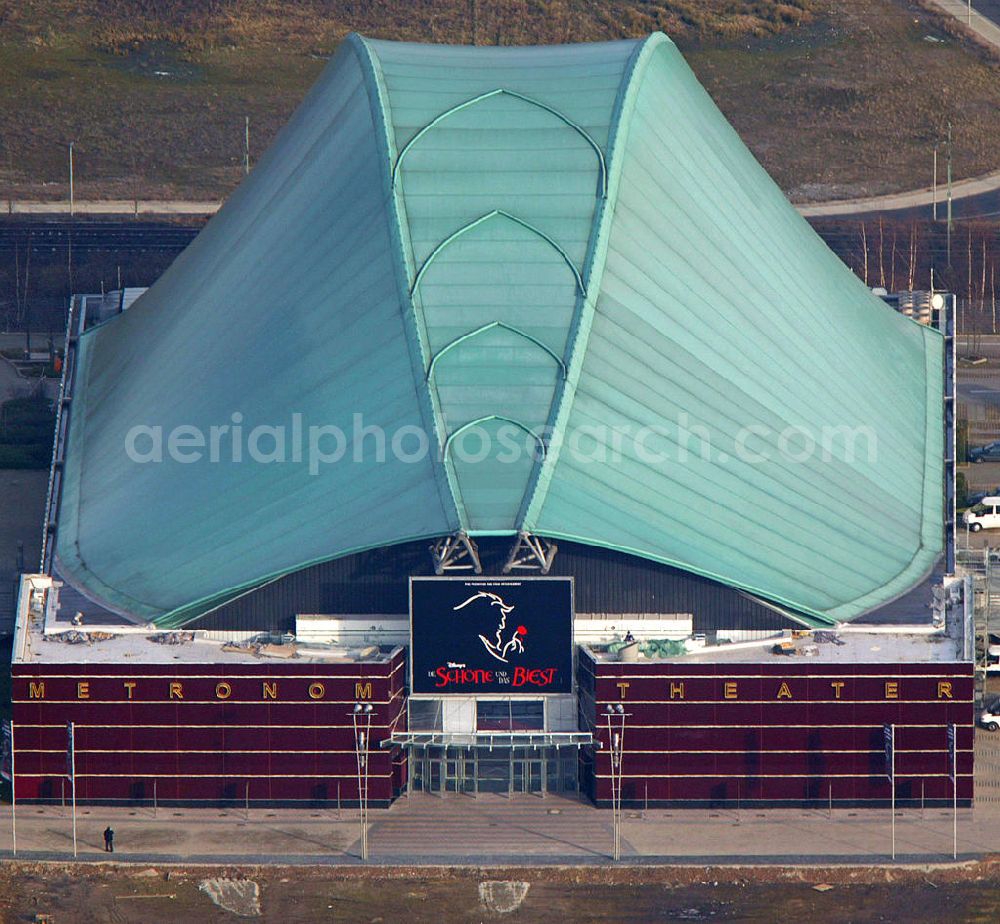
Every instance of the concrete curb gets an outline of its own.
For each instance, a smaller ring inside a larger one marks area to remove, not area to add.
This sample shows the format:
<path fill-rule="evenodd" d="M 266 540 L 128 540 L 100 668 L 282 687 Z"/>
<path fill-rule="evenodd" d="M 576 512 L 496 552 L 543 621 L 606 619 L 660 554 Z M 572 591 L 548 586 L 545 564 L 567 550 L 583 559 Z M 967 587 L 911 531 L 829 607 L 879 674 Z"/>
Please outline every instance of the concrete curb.
<path fill-rule="evenodd" d="M 536 857 L 529 863 L 498 857 L 463 858 L 459 863 L 445 857 L 421 858 L 390 857 L 370 859 L 366 862 L 355 856 L 290 855 L 276 856 L 237 855 L 217 857 L 195 856 L 188 858 L 150 854 L 138 854 L 128 858 L 108 860 L 102 854 L 82 855 L 74 859 L 71 854 L 36 851 L 21 852 L 14 858 L 9 850 L 0 851 L 0 863 L 13 865 L 23 863 L 119 867 L 222 868 L 232 867 L 377 869 L 383 871 L 451 870 L 469 872 L 484 869 L 523 870 L 638 869 L 710 869 L 731 871 L 788 869 L 800 871 L 847 870 L 909 872 L 972 870 L 989 860 L 990 854 L 965 854 L 954 860 L 926 860 L 914 855 L 894 861 L 863 862 L 856 856 L 825 856 L 803 861 L 791 856 L 733 858 L 710 856 L 681 859 L 661 856 L 625 857 L 616 863 L 609 857 Z"/>
<path fill-rule="evenodd" d="M 966 28 L 994 47 L 1000 48 L 1000 26 L 974 8 L 972 9 L 970 20 L 968 3 L 961 0 L 930 0 L 929 5 L 935 7 L 941 12 L 954 18 Z"/>

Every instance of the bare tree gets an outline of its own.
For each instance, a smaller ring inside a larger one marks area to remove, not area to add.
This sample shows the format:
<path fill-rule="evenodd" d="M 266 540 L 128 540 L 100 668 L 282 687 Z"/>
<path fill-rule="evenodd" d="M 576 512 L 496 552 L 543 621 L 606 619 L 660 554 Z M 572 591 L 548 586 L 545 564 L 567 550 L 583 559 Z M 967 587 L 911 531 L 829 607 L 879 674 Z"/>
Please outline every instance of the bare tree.
<path fill-rule="evenodd" d="M 868 249 L 867 242 L 866 225 L 864 221 L 861 222 L 861 239 L 863 255 L 863 281 L 867 287 L 869 281 L 868 278 Z"/>
<path fill-rule="evenodd" d="M 907 290 L 910 291 L 914 290 L 917 258 L 917 227 L 915 222 L 911 224 L 909 248 L 909 261 L 907 285 Z"/>
<path fill-rule="evenodd" d="M 972 227 L 969 223 L 967 226 L 967 299 L 971 306 L 973 295 L 973 285 L 972 280 L 973 276 L 972 269 Z"/>
<path fill-rule="evenodd" d="M 893 228 L 890 265 L 890 291 L 896 292 L 895 281 L 897 250 L 897 229 L 894 224 Z"/>
<path fill-rule="evenodd" d="M 996 296 L 995 277 L 996 263 L 991 263 L 990 275 L 991 283 L 992 326 L 992 333 L 997 334 L 997 307 Z"/>
<path fill-rule="evenodd" d="M 23 280 L 21 292 L 22 300 L 22 306 L 19 315 L 19 320 L 23 322 L 26 318 L 28 307 L 28 289 L 31 251 L 31 234 L 29 233 L 27 241 Z"/>
<path fill-rule="evenodd" d="M 24 281 L 22 290 L 23 300 L 23 306 L 19 315 L 20 319 L 23 323 L 25 331 L 25 351 L 26 355 L 30 355 L 31 349 L 31 340 L 30 321 L 28 299 L 28 290 L 31 249 L 31 233 L 29 232 L 27 241 L 24 274 Z"/>
<path fill-rule="evenodd" d="M 21 278 L 20 273 L 19 242 L 16 232 L 14 237 L 15 249 L 14 257 L 15 261 L 15 304 L 14 317 L 15 323 L 19 325 L 20 321 L 21 305 Z"/>
<path fill-rule="evenodd" d="M 878 226 L 879 234 L 878 256 L 879 262 L 879 285 L 884 289 L 886 285 L 886 279 L 884 261 L 884 233 L 883 218 L 880 213 Z"/>
<path fill-rule="evenodd" d="M 985 233 L 982 240 L 981 282 L 980 291 L 980 310 L 985 312 L 986 292 L 986 284 L 987 244 Z"/>

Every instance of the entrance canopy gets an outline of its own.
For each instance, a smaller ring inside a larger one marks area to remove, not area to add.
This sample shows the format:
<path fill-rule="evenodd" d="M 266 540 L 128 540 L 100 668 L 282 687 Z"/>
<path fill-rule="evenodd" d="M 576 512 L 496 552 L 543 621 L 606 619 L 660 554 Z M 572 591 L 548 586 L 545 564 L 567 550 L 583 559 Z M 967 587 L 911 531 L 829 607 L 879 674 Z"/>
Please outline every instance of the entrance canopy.
<path fill-rule="evenodd" d="M 593 744 L 593 734 L 587 732 L 492 732 L 470 733 L 420 732 L 395 732 L 379 746 L 483 748 L 489 750 L 520 747 L 579 747 Z"/>

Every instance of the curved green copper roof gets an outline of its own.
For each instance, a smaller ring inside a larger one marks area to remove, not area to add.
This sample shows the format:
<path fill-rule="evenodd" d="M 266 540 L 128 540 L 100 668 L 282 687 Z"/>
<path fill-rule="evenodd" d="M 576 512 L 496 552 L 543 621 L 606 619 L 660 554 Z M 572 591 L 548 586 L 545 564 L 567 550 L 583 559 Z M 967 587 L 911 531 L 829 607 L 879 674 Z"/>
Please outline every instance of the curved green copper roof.
<path fill-rule="evenodd" d="M 730 128 L 667 38 L 656 33 L 644 41 L 538 48 L 445 47 L 348 39 L 259 166 L 173 266 L 129 311 L 82 336 L 56 549 L 59 572 L 107 606 L 162 625 L 179 625 L 252 587 L 310 564 L 366 549 L 465 530 L 476 536 L 531 532 L 629 552 L 720 580 L 823 624 L 855 617 L 906 592 L 930 570 L 942 547 L 942 349 L 939 335 L 898 315 L 868 292 L 801 219 Z M 126 436 L 137 424 L 156 428 L 285 426 L 285 462 L 210 460 L 137 463 L 125 455 Z M 302 427 L 332 425 L 346 433 L 343 460 L 311 470 L 294 456 L 294 414 Z M 429 453 L 412 452 L 421 432 L 428 436 Z"/>

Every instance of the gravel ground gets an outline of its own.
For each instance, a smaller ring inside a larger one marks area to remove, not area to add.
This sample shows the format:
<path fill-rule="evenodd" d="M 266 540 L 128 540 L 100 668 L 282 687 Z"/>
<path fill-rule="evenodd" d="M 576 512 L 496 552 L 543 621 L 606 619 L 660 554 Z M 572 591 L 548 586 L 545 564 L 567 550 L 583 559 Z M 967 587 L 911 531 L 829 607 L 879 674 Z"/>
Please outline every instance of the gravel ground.
<path fill-rule="evenodd" d="M 988 861 L 956 868 L 778 869 L 667 868 L 647 870 L 489 869 L 422 871 L 416 876 L 404 868 L 395 870 L 236 869 L 79 867 L 61 864 L 6 864 L 0 867 L 0 918 L 6 922 L 33 920 L 35 914 L 48 914 L 60 924 L 72 922 L 221 922 L 234 920 L 235 914 L 216 905 L 201 884 L 210 879 L 245 880 L 258 886 L 262 920 L 293 924 L 318 922 L 433 922 L 444 924 L 506 920 L 520 922 L 641 922 L 662 920 L 766 922 L 807 919 L 815 923 L 847 921 L 995 921 L 1000 915 L 1000 864 Z M 524 899 L 511 911 L 491 910 L 488 899 L 502 891 Z M 500 890 L 480 885 L 499 881 L 526 884 Z"/>

